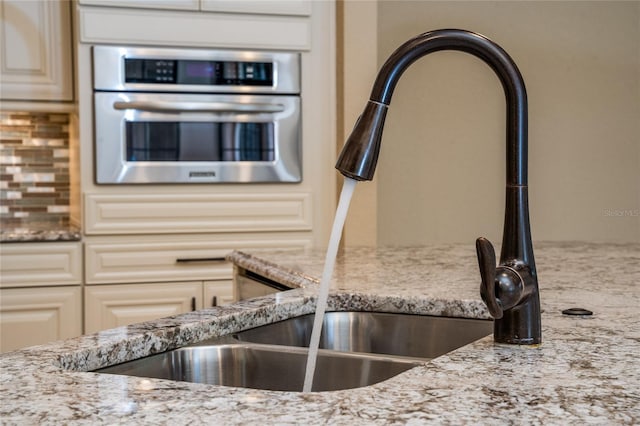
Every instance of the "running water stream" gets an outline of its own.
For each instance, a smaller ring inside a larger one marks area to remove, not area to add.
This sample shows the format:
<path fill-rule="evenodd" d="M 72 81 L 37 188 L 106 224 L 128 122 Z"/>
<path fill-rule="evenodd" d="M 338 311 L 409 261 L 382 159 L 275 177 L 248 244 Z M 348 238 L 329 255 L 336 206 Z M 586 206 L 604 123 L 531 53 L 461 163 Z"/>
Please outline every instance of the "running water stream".
<path fill-rule="evenodd" d="M 349 178 L 345 177 L 343 186 L 335 216 L 332 230 L 326 254 L 324 268 L 317 298 L 315 315 L 308 355 L 304 383 L 303 388 L 303 392 L 310 392 L 312 387 L 324 315 L 326 307 L 330 285 L 340 240 L 347 214 L 349 206 L 357 181 Z"/>

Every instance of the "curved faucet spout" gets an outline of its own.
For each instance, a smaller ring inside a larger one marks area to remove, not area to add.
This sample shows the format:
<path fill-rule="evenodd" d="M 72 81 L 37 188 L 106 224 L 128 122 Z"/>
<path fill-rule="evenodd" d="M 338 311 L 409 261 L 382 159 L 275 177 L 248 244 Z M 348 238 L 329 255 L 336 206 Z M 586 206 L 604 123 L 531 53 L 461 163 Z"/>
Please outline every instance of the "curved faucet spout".
<path fill-rule="evenodd" d="M 527 112 L 527 96 L 523 79 L 515 63 L 502 48 L 484 36 L 465 30 L 445 29 L 424 33 L 404 43 L 384 63 L 377 76 L 368 102 L 339 156 L 336 167 L 343 175 L 358 180 L 371 180 L 374 175 L 380 148 L 386 114 L 394 89 L 403 72 L 416 60 L 430 53 L 443 50 L 456 50 L 469 53 L 481 59 L 491 67 L 499 78 L 504 90 L 506 102 L 506 207 L 502 248 L 499 267 L 489 267 L 493 246 L 486 240 L 477 241 L 477 248 L 483 279 L 481 294 L 496 319 L 494 331 L 495 341 L 518 344 L 537 344 L 541 342 L 540 308 L 537 279 L 530 232 L 527 187 L 527 135 L 528 131 Z"/>

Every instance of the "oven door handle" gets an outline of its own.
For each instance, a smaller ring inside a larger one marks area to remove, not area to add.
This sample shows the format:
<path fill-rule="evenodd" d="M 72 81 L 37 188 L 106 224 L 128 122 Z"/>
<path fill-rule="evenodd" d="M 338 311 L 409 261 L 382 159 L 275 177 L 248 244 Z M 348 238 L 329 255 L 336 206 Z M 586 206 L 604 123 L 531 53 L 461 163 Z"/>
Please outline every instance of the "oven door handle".
<path fill-rule="evenodd" d="M 254 103 L 250 104 L 244 103 L 218 102 L 175 102 L 153 101 L 116 101 L 113 105 L 114 109 L 119 110 L 137 110 L 151 112 L 189 113 L 196 112 L 221 113 L 274 113 L 285 111 L 285 106 L 281 104 L 274 104 Z"/>

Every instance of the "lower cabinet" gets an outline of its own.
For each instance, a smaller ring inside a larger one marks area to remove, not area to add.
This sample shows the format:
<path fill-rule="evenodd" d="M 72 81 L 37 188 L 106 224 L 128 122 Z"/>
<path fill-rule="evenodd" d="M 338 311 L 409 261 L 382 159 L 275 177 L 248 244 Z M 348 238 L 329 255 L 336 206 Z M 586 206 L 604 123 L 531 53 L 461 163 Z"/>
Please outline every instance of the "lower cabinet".
<path fill-rule="evenodd" d="M 101 285 L 85 286 L 85 334 L 92 333 L 111 328 L 162 318 L 208 307 L 231 303 L 233 299 L 231 281 L 199 281 L 133 284 Z"/>
<path fill-rule="evenodd" d="M 221 280 L 219 281 L 205 281 L 203 284 L 204 295 L 203 308 L 212 307 L 230 304 L 236 301 L 233 291 L 233 285 L 232 280 Z"/>
<path fill-rule="evenodd" d="M 82 291 L 80 286 L 61 287 L 17 288 L 0 290 L 0 352 L 4 352 L 25 347 L 82 335 L 82 316 L 81 297 Z"/>

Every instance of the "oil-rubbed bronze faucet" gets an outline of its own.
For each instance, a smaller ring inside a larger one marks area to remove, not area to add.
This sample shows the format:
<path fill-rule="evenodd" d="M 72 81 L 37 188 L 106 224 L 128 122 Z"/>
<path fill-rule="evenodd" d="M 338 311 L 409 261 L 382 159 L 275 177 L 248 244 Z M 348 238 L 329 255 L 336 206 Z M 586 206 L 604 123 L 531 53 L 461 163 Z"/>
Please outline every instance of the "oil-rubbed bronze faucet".
<path fill-rule="evenodd" d="M 515 63 L 502 48 L 484 36 L 464 30 L 446 29 L 424 33 L 406 42 L 393 53 L 383 65 L 376 78 L 369 101 L 346 142 L 335 167 L 344 175 L 357 180 L 371 180 L 374 174 L 379 152 L 386 113 L 395 87 L 403 72 L 416 60 L 432 52 L 444 50 L 460 50 L 476 56 L 488 64 L 498 76 L 504 89 L 507 104 L 506 171 L 506 208 L 500 264 L 496 267 L 495 249 L 486 238 L 477 238 L 476 246 L 482 281 L 480 292 L 494 320 L 494 340 L 499 343 L 533 345 L 541 343 L 541 327 L 539 293 L 529 222 L 527 179 L 527 95 L 522 77 Z"/>

